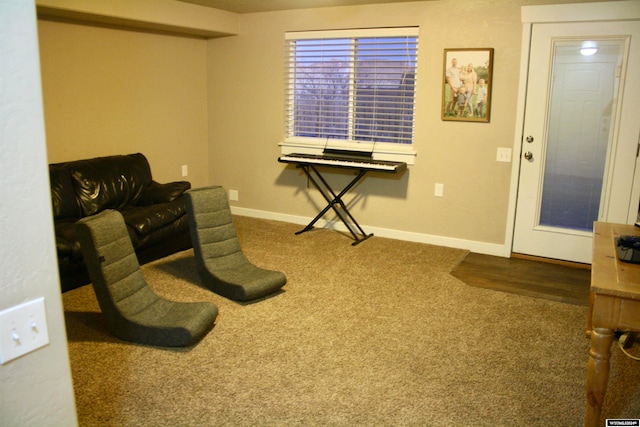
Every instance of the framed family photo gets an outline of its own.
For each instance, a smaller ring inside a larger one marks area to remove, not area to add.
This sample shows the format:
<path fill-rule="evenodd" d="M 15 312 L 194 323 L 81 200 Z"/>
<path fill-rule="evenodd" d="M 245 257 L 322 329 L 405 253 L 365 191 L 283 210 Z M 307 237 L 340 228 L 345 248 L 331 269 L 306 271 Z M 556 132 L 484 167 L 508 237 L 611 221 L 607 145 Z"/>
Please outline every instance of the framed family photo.
<path fill-rule="evenodd" d="M 441 114 L 442 120 L 455 121 L 489 122 L 490 118 L 493 56 L 493 48 L 482 48 L 462 49 L 444 49 L 444 63 L 442 97 L 442 107 Z"/>

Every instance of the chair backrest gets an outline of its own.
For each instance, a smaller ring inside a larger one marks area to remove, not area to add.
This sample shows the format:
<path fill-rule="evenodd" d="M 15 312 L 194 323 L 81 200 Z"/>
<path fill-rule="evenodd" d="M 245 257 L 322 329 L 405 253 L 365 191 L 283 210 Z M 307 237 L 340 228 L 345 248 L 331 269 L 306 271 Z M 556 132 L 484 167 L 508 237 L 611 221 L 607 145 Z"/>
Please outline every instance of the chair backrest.
<path fill-rule="evenodd" d="M 196 260 L 199 267 L 203 268 L 205 264 L 216 269 L 234 268 L 248 262 L 242 251 L 228 201 L 226 191 L 221 185 L 188 190 L 184 194 L 189 217 L 190 229 Z"/>
<path fill-rule="evenodd" d="M 101 309 L 110 323 L 117 323 L 109 326 L 120 326 L 121 321 L 129 320 L 133 316 L 157 301 L 159 297 L 148 285 L 143 275 L 121 213 L 114 210 L 105 210 L 98 214 L 81 219 L 77 224 L 78 239 L 82 248 L 86 265 Z"/>

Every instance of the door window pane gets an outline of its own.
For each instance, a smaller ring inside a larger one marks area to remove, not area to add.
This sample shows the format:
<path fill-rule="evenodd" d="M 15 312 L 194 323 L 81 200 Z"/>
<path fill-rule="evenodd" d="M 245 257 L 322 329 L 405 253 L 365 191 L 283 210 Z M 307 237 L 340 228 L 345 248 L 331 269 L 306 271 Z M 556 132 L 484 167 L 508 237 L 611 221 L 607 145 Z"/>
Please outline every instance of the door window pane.
<path fill-rule="evenodd" d="M 592 231 L 593 223 L 599 217 L 607 154 L 612 132 L 611 120 L 618 90 L 619 66 L 621 62 L 623 45 L 621 41 L 589 40 L 557 41 L 554 46 L 549 108 L 548 112 L 546 154 L 539 224 L 547 226 Z"/>

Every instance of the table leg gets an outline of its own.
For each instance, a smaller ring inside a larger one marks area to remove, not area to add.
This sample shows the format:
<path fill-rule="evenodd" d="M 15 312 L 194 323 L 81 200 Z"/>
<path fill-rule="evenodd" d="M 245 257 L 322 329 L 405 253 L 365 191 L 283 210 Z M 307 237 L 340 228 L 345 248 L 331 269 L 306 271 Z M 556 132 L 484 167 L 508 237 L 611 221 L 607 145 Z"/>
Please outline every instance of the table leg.
<path fill-rule="evenodd" d="M 590 339 L 593 326 L 592 324 L 593 312 L 593 308 L 595 299 L 595 295 L 594 292 L 590 292 L 590 302 L 589 306 L 588 323 L 586 328 L 585 331 L 586 338 Z"/>
<path fill-rule="evenodd" d="M 605 328 L 600 328 L 596 327 L 591 330 L 591 347 L 589 351 L 589 358 L 587 368 L 586 387 L 587 397 L 585 426 L 598 426 L 600 418 L 602 405 L 604 400 L 609 378 L 611 350 L 614 335 L 612 330 Z"/>

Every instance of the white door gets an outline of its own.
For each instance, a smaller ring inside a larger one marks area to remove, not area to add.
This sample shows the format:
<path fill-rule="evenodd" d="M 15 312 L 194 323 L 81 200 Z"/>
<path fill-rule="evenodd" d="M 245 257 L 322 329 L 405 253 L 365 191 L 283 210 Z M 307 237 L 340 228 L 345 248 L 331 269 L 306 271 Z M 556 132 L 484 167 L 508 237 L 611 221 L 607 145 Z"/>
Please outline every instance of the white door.
<path fill-rule="evenodd" d="M 534 24 L 532 30 L 519 183 L 512 252 L 584 263 L 591 263 L 593 221 L 634 223 L 638 212 L 639 174 L 635 174 L 640 126 L 640 23 L 632 21 L 613 22 Z"/>

